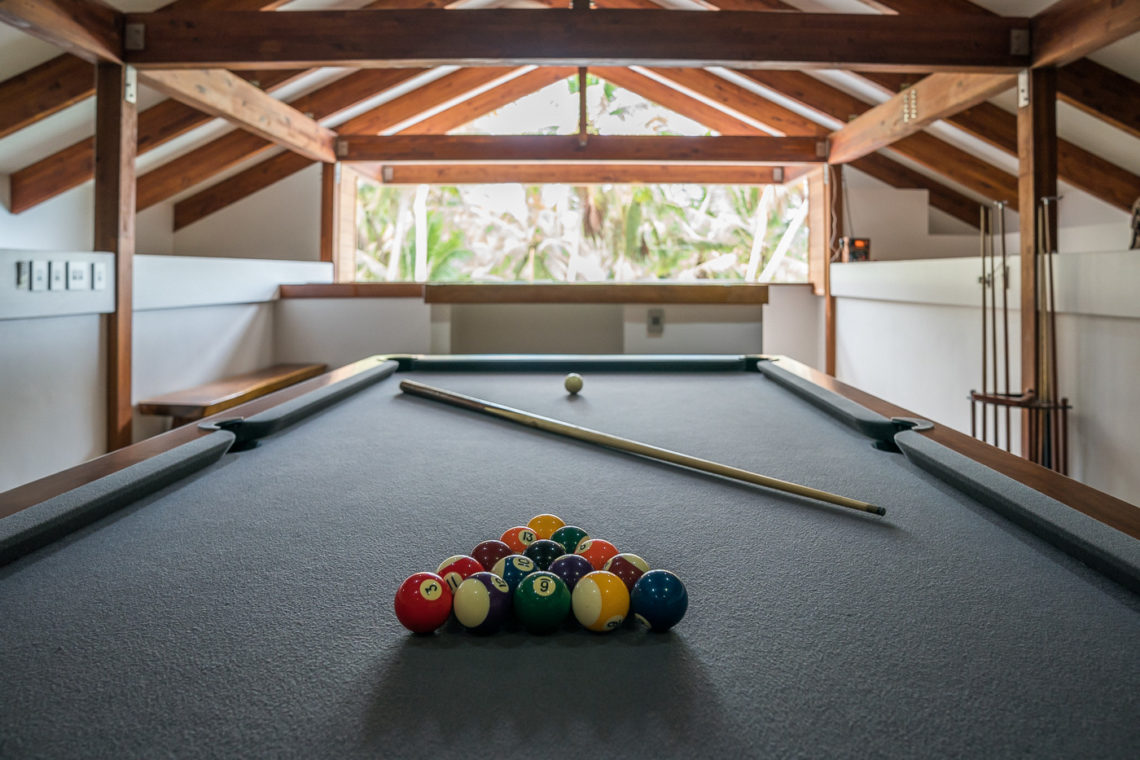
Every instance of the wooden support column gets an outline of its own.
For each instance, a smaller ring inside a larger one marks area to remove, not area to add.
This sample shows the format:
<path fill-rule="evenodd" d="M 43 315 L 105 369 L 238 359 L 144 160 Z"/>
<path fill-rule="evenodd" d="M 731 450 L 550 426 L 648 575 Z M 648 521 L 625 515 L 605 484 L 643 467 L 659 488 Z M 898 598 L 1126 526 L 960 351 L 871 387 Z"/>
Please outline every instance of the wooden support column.
<path fill-rule="evenodd" d="M 115 311 L 109 316 L 107 334 L 107 420 L 106 439 L 109 451 L 132 443 L 132 390 L 131 386 L 133 257 L 135 245 L 135 216 L 137 127 L 136 88 L 133 68 L 113 63 L 99 63 L 96 67 L 96 90 L 94 240 L 94 250 L 116 253 L 113 278 L 115 289 Z"/>
<path fill-rule="evenodd" d="M 838 253 L 839 239 L 843 234 L 842 177 L 842 166 L 824 166 L 812 171 L 808 176 L 809 189 L 809 276 L 815 294 L 824 297 L 824 333 L 825 349 L 824 353 L 825 371 L 834 376 L 836 369 L 836 333 L 835 304 L 830 288 L 830 262 Z"/>
<path fill-rule="evenodd" d="M 1038 282 L 1038 252 L 1043 248 L 1042 231 L 1052 241 L 1056 241 L 1056 214 L 1051 214 L 1044 231 L 1037 222 L 1042 198 L 1057 196 L 1056 70 L 1050 66 L 1023 72 L 1019 77 L 1018 92 L 1019 217 L 1021 285 L 1021 385 L 1023 392 L 1038 391 L 1041 353 Z M 1029 415 L 1024 415 L 1022 425 L 1022 455 L 1029 457 L 1035 449 L 1039 432 L 1029 424 Z"/>
<path fill-rule="evenodd" d="M 327 164 L 322 164 L 321 202 L 320 257 L 322 261 L 332 262 L 334 282 L 355 282 L 356 220 L 356 195 L 358 174 L 343 164 Z"/>

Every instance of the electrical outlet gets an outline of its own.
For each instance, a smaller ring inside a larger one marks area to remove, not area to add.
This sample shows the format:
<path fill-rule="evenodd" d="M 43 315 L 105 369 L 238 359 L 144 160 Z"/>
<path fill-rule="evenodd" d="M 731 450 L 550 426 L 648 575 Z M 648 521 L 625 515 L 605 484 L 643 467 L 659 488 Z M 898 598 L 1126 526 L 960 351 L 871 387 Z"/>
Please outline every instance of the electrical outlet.
<path fill-rule="evenodd" d="M 67 281 L 66 262 L 62 261 L 49 261 L 49 289 L 54 291 L 57 290 L 65 290 L 67 286 Z"/>
<path fill-rule="evenodd" d="M 16 288 L 19 290 L 27 290 L 30 288 L 31 276 L 31 261 L 17 261 L 17 267 Z"/>
<path fill-rule="evenodd" d="M 664 317 L 664 310 L 660 308 L 648 309 L 647 322 L 647 335 L 655 337 L 659 337 L 663 335 L 665 318 Z"/>
<path fill-rule="evenodd" d="M 68 280 L 68 290 L 85 290 L 90 289 L 90 264 L 87 262 L 68 262 L 67 266 Z"/>
<path fill-rule="evenodd" d="M 48 262 L 41 260 L 35 260 L 31 262 L 31 291 L 44 291 L 48 289 Z"/>

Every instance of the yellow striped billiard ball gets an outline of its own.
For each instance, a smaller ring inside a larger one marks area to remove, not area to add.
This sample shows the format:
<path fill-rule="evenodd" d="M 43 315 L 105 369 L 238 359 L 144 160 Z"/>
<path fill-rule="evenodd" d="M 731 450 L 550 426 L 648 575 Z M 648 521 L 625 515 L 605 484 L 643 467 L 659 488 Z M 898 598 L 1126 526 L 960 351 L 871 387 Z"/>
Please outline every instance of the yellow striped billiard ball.
<path fill-rule="evenodd" d="M 577 620 L 587 629 L 597 632 L 604 632 L 612 630 L 620 626 L 628 614 L 630 606 L 630 594 L 623 581 L 615 575 L 607 571 L 594 571 L 581 578 L 575 586 L 572 595 L 572 609 Z"/>

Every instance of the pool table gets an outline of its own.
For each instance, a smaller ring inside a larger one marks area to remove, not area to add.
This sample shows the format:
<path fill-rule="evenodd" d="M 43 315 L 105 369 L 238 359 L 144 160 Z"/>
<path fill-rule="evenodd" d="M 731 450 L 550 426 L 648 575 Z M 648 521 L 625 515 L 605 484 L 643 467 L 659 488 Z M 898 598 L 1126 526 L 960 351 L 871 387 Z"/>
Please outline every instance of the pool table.
<path fill-rule="evenodd" d="M 0 757 L 268 757 L 329 758 L 560 757 L 1137 757 L 1140 749 L 1140 540 L 943 443 L 924 422 L 880 415 L 875 403 L 786 359 L 767 357 L 371 357 L 287 392 L 208 419 L 0 497 Z M 690 593 L 689 613 L 670 633 L 652 633 L 628 626 L 600 635 L 572 625 L 545 637 L 514 627 L 488 637 L 469 635 L 452 620 L 433 635 L 411 635 L 396 620 L 391 604 L 399 582 L 545 511 L 681 576 Z M 402 393 L 405 378 L 882 505 L 885 516 L 866 514 L 559 437 Z M 570 370 L 585 376 L 584 391 L 568 396 L 561 381 Z"/>

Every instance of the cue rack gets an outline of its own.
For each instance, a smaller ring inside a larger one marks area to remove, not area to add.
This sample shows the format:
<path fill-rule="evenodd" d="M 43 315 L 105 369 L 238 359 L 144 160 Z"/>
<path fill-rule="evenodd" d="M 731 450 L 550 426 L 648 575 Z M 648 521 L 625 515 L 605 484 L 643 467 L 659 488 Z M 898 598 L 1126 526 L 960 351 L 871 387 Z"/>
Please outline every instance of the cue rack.
<path fill-rule="evenodd" d="M 1068 412 L 1071 406 L 1059 391 L 1056 328 L 1056 308 L 1053 269 L 1057 250 L 1050 233 L 1059 197 L 1043 197 L 1037 207 L 1035 219 L 1037 244 L 1034 251 L 1036 276 L 1035 311 L 1038 365 L 1037 369 L 1038 387 L 1014 394 L 1011 390 L 1009 319 L 1010 270 L 1008 263 L 1004 201 L 980 206 L 981 310 L 981 391 L 970 390 L 971 436 L 1008 451 L 1012 449 L 1013 410 L 1018 409 L 1024 437 L 1022 449 L 1027 459 L 1062 474 L 1067 474 L 1068 456 Z"/>

